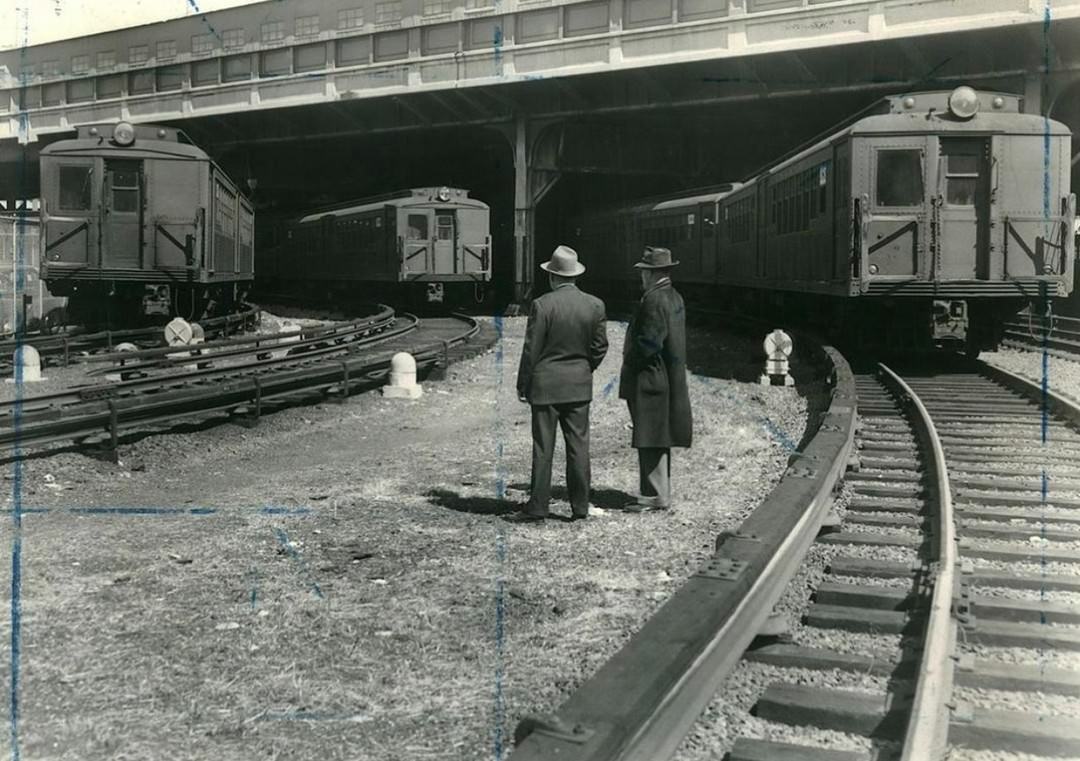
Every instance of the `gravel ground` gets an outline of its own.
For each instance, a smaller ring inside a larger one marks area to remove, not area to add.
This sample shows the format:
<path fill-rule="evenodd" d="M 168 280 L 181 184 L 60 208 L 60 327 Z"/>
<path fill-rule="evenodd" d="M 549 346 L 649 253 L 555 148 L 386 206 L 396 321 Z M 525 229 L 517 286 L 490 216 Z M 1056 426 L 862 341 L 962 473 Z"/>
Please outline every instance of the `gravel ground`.
<path fill-rule="evenodd" d="M 672 458 L 676 508 L 669 514 L 632 515 L 616 510 L 635 490 L 636 472 L 624 405 L 613 394 L 624 327 L 610 323 L 610 355 L 599 370 L 592 416 L 594 515 L 585 523 L 512 526 L 499 519 L 525 501 L 529 470 L 528 408 L 517 402 L 513 384 L 525 320 L 507 318 L 497 350 L 452 368 L 445 383 L 426 383 L 423 399 L 407 404 L 371 395 L 268 414 L 254 430 L 227 424 L 195 424 L 125 444 L 118 465 L 69 451 L 27 461 L 18 469 L 23 507 L 49 511 L 26 515 L 23 535 L 22 734 L 26 759 L 138 758 L 485 759 L 504 755 L 519 717 L 552 709 L 617 650 L 711 551 L 716 533 L 736 527 L 783 473 L 789 449 L 803 434 L 809 401 L 793 389 L 757 387 L 756 341 L 692 331 L 690 346 L 696 446 Z M 0 679 L 8 680 L 10 622 L 0 622 Z M 10 563 L 0 564 L 0 585 L 10 591 Z M 128 515 L 119 509 L 148 506 L 159 511 Z M 554 513 L 568 514 L 566 501 L 556 499 Z"/>
<path fill-rule="evenodd" d="M 1003 348 L 996 352 L 985 352 L 980 355 L 981 359 L 1004 369 L 1027 377 L 1040 383 L 1042 382 L 1044 357 L 1040 352 Z M 1051 356 L 1046 356 L 1046 373 L 1049 388 L 1080 403 L 1080 356 L 1077 361 Z"/>

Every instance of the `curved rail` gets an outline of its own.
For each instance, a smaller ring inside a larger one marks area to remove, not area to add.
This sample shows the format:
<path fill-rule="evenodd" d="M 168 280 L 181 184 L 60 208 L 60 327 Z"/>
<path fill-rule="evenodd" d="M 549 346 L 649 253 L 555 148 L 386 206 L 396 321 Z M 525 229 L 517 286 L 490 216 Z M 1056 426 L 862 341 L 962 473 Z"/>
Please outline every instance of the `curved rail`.
<path fill-rule="evenodd" d="M 517 726 L 513 761 L 538 761 L 557 758 L 567 761 L 657 761 L 670 756 L 763 626 L 816 536 L 832 504 L 831 495 L 847 465 L 854 441 L 856 384 L 846 359 L 829 346 L 820 349 L 831 369 L 834 396 L 807 447 L 792 456 L 789 469 L 774 489 L 734 533 L 720 535 L 714 556 L 669 599 L 639 631 L 550 717 L 527 717 Z"/>
<path fill-rule="evenodd" d="M 232 368 L 188 373 L 183 375 L 141 380 L 99 387 L 103 397 L 71 399 L 71 393 L 27 399 L 11 406 L 0 430 L 0 448 L 9 454 L 22 452 L 24 447 L 106 434 L 114 451 L 121 430 L 152 423 L 157 424 L 223 410 L 248 410 L 257 420 L 266 401 L 329 393 L 344 398 L 356 387 L 369 385 L 389 372 L 391 349 L 371 354 L 357 351 L 361 341 L 350 343 L 344 357 L 340 347 L 333 347 L 339 356 L 307 354 Z M 418 333 L 416 343 L 392 351 L 410 350 L 416 358 L 418 369 L 428 368 L 446 358 L 450 347 L 468 341 L 479 332 L 479 324 L 475 319 L 455 316 L 466 325 L 448 337 L 423 335 L 417 318 L 410 316 L 411 322 L 400 331 L 372 336 L 361 345 L 368 347 L 410 334 Z M 61 396 L 67 407 L 56 399 Z"/>
<path fill-rule="evenodd" d="M 950 484 L 943 446 L 929 412 L 918 396 L 902 378 L 883 363 L 878 366 L 888 380 L 916 410 L 914 425 L 926 442 L 932 457 L 928 465 L 937 502 L 931 538 L 934 551 L 927 581 L 932 587 L 923 648 L 916 679 L 916 687 L 903 744 L 901 761 L 923 761 L 943 757 L 946 751 L 950 719 L 949 703 L 952 695 L 954 654 L 958 629 L 954 603 L 958 598 L 958 568 L 959 558 Z"/>

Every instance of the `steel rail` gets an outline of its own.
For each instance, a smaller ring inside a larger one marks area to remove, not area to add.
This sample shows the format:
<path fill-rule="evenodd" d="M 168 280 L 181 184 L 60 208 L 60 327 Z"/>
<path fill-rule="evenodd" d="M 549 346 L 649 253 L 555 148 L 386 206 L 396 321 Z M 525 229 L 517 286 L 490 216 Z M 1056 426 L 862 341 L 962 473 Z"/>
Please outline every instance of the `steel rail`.
<path fill-rule="evenodd" d="M 403 349 L 398 348 L 336 360 L 325 358 L 306 358 L 300 365 L 271 371 L 258 371 L 191 388 L 166 390 L 143 397 L 127 397 L 86 404 L 78 413 L 58 418 L 46 415 L 25 425 L 21 418 L 14 427 L 0 433 L 0 447 L 11 453 L 15 444 L 20 447 L 80 439 L 103 434 L 110 436 L 111 448 L 115 450 L 120 432 L 141 425 L 169 422 L 220 411 L 253 408 L 257 420 L 266 401 L 303 396 L 335 390 L 343 398 L 356 386 L 373 382 L 389 371 L 391 354 Z M 479 332 L 479 323 L 475 319 L 454 315 L 467 327 L 449 338 L 429 338 L 410 348 L 416 359 L 418 369 L 429 367 L 444 358 L 449 347 L 469 340 Z"/>
<path fill-rule="evenodd" d="M 821 349 L 831 363 L 834 388 L 831 403 L 809 443 L 791 457 L 791 466 L 774 489 L 734 533 L 720 536 L 714 556 L 676 591 L 631 639 L 549 717 L 526 717 L 517 727 L 511 761 L 630 761 L 657 761 L 670 757 L 760 630 L 804 558 L 832 504 L 831 495 L 842 476 L 853 447 L 856 397 L 852 372 L 843 357 L 829 346 Z"/>
<path fill-rule="evenodd" d="M 901 761 L 930 761 L 944 757 L 947 747 L 951 713 L 950 705 L 954 678 L 954 661 L 959 625 L 956 614 L 959 602 L 959 555 L 950 484 L 943 446 L 929 412 L 919 397 L 901 377 L 884 364 L 878 366 L 888 381 L 915 408 L 914 424 L 928 446 L 931 456 L 927 464 L 932 477 L 936 501 L 931 538 L 934 550 L 927 581 L 932 586 L 929 610 L 924 632 L 923 647 L 916 678 L 916 686 L 903 743 Z"/>
<path fill-rule="evenodd" d="M 132 352 L 114 352 L 86 359 L 91 363 L 109 362 L 116 366 L 98 368 L 88 371 L 87 375 L 99 375 L 118 372 L 129 372 L 229 358 L 274 351 L 303 349 L 321 345 L 333 340 L 339 341 L 389 327 L 394 322 L 394 312 L 389 306 L 385 311 L 374 317 L 344 323 L 256 336 L 245 336 L 182 346 L 164 347 Z M 295 341 L 285 341 L 291 338 L 299 338 Z"/>
<path fill-rule="evenodd" d="M 69 362 L 72 352 L 82 352 L 103 345 L 110 349 L 118 342 L 154 337 L 160 344 L 161 325 L 151 327 L 101 331 L 87 334 L 80 328 L 55 334 L 36 333 L 21 337 L 12 336 L 0 339 L 0 362 L 11 363 L 9 355 L 21 345 L 32 345 L 44 357 L 63 353 L 65 366 Z M 248 304 L 243 312 L 208 319 L 198 322 L 207 334 L 227 333 L 234 324 L 243 325 L 258 318 L 260 307 Z"/>
<path fill-rule="evenodd" d="M 220 382 L 232 377 L 304 363 L 333 354 L 350 353 L 400 336 L 416 329 L 419 324 L 419 319 L 412 315 L 400 315 L 401 325 L 388 328 L 379 333 L 363 337 L 347 343 L 312 350 L 293 356 L 265 359 L 223 367 L 199 369 L 165 375 L 132 379 L 116 382 L 79 387 L 46 395 L 24 397 L 19 404 L 21 422 L 33 421 L 37 413 L 56 415 L 65 407 L 112 399 L 157 393 L 167 390 L 212 381 Z M 13 400 L 0 403 L 0 427 L 8 424 L 17 403 Z M 190 357 L 185 364 L 197 364 L 198 357 Z"/>

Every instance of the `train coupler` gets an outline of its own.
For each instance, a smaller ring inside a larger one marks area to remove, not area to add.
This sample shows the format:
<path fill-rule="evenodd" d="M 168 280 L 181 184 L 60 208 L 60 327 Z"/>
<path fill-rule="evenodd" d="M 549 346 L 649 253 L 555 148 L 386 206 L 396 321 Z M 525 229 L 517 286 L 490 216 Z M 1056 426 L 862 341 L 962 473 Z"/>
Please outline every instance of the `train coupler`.
<path fill-rule="evenodd" d="M 951 341 L 965 342 L 968 335 L 969 323 L 967 303 L 963 300 L 934 300 L 932 306 L 932 338 L 936 343 Z"/>
<path fill-rule="evenodd" d="M 148 316 L 160 315 L 167 316 L 171 315 L 171 298 L 170 287 L 167 285 L 146 285 L 144 291 L 142 302 L 142 309 L 143 315 Z"/>
<path fill-rule="evenodd" d="M 440 282 L 436 282 L 432 283 L 428 283 L 426 293 L 428 303 L 443 303 L 444 299 L 444 284 Z"/>

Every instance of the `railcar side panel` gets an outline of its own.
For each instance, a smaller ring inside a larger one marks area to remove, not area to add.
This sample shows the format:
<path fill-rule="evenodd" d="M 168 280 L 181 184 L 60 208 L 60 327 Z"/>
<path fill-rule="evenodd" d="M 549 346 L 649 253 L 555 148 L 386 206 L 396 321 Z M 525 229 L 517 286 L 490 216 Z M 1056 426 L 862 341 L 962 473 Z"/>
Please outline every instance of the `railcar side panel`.
<path fill-rule="evenodd" d="M 207 162 L 179 161 L 149 161 L 144 163 L 144 177 L 147 190 L 148 210 L 145 228 L 149 246 L 143 268 L 149 273 L 160 272 L 164 281 L 168 276 L 184 278 L 192 276 L 202 281 L 204 271 L 202 226 L 206 208 L 209 167 Z"/>

